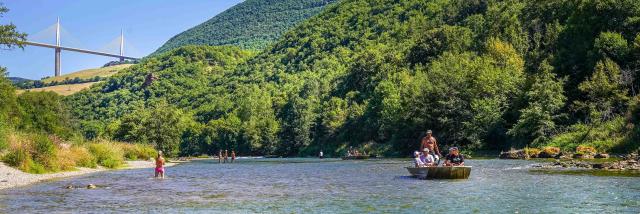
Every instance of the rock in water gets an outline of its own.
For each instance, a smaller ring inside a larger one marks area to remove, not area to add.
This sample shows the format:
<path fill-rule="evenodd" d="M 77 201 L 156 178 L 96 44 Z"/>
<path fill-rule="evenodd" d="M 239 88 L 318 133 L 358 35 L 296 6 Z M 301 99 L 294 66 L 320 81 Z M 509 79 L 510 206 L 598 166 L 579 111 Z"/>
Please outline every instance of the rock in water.
<path fill-rule="evenodd" d="M 594 158 L 601 159 L 608 159 L 610 157 L 609 154 L 599 153 L 595 155 Z"/>
<path fill-rule="evenodd" d="M 72 189 L 75 187 L 71 185 L 69 185 L 64 187 L 67 189 Z"/>
<path fill-rule="evenodd" d="M 505 152 L 501 152 L 499 158 L 502 159 L 526 159 L 526 155 L 524 151 L 522 150 L 512 150 Z"/>
<path fill-rule="evenodd" d="M 93 189 L 97 188 L 97 186 L 93 184 L 89 184 L 88 186 L 87 184 L 87 189 Z"/>

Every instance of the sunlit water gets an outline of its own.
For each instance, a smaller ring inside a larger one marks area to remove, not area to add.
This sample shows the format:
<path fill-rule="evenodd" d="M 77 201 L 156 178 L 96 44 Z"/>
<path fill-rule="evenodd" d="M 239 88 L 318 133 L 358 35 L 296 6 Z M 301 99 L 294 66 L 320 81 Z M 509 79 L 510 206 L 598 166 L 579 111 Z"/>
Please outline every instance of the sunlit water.
<path fill-rule="evenodd" d="M 466 165 L 473 165 L 469 180 L 419 180 L 409 177 L 405 167 L 411 163 L 407 160 L 392 159 L 384 160 L 353 161 L 306 159 L 245 159 L 233 164 L 219 164 L 215 161 L 196 161 L 167 169 L 167 180 L 152 179 L 152 169 L 113 171 L 42 183 L 25 187 L 0 191 L 0 212 L 37 213 L 64 212 L 148 212 L 189 213 L 193 212 L 270 213 L 442 213 L 446 212 L 471 213 L 640 213 L 640 177 L 605 177 L 601 176 L 549 174 L 530 172 L 532 162 L 505 160 L 468 160 Z M 82 186 L 97 184 L 99 189 L 64 189 L 67 185 Z"/>

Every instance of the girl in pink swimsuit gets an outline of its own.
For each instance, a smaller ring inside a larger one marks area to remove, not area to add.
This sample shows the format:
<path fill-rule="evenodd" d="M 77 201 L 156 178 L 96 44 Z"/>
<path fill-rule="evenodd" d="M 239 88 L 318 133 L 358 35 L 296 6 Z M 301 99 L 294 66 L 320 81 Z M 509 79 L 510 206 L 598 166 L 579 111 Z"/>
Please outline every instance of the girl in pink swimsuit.
<path fill-rule="evenodd" d="M 156 177 L 164 178 L 164 174 L 165 170 L 164 167 L 165 161 L 163 157 L 162 156 L 162 151 L 159 151 L 158 155 L 155 161 L 156 166 L 155 171 L 155 177 L 158 178 Z"/>

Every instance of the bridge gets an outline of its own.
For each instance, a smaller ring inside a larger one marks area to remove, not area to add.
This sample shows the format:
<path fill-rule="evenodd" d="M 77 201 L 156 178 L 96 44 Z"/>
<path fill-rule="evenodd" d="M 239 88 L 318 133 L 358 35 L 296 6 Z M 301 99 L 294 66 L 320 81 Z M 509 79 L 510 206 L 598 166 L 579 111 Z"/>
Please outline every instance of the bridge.
<path fill-rule="evenodd" d="M 49 44 L 31 41 L 25 41 L 21 44 L 27 45 L 48 48 L 55 49 L 55 66 L 54 68 L 56 77 L 61 75 L 61 54 L 62 50 L 82 53 L 96 55 L 118 58 L 123 63 L 125 59 L 134 60 L 139 60 L 139 58 L 130 57 L 124 55 L 124 35 L 122 31 L 120 37 L 120 50 L 119 54 L 115 54 L 97 51 L 88 50 L 84 49 L 69 47 L 61 46 L 60 39 L 60 19 L 58 18 L 55 25 L 56 35 L 56 44 Z"/>

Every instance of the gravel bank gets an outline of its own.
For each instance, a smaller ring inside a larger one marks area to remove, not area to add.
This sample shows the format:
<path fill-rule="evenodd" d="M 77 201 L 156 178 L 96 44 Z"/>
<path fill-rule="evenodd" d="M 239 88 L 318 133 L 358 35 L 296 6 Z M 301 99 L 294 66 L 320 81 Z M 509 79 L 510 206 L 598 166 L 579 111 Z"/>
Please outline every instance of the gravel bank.
<path fill-rule="evenodd" d="M 59 172 L 46 174 L 30 174 L 8 166 L 0 161 L 0 189 L 3 189 L 23 186 L 39 182 L 54 179 L 78 176 L 98 172 L 112 170 L 103 167 L 91 168 L 79 168 L 74 171 Z M 155 166 L 153 161 L 127 161 L 126 165 L 123 169 L 131 169 L 154 168 Z M 168 167 L 176 165 L 178 163 L 168 163 L 164 166 Z M 120 168 L 115 170 L 121 170 Z"/>

